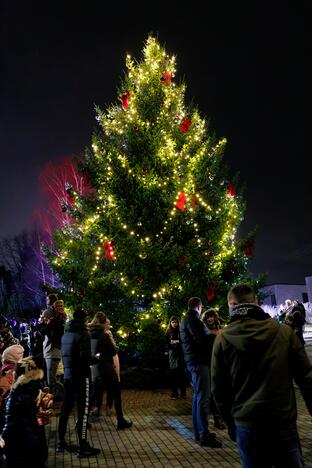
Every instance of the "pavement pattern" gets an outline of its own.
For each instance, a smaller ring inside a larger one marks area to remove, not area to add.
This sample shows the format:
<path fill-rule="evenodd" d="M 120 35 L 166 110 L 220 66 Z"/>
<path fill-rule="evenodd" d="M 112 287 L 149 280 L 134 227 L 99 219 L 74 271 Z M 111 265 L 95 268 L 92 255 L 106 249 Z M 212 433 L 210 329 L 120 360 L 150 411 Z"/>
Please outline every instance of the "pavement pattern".
<path fill-rule="evenodd" d="M 104 414 L 97 418 L 91 418 L 92 428 L 88 433 L 88 438 L 91 445 L 101 449 L 100 456 L 80 459 L 74 454 L 78 446 L 74 425 L 75 421 L 74 413 L 70 418 L 66 439 L 70 446 L 70 450 L 58 455 L 55 451 L 57 436 L 57 428 L 60 405 L 56 406 L 50 424 L 45 427 L 49 446 L 48 468 L 88 467 L 93 468 L 100 467 L 135 468 L 144 467 L 190 467 L 194 468 L 207 467 L 240 467 L 241 465 L 236 444 L 229 439 L 226 431 L 214 430 L 213 421 L 209 419 L 210 430 L 215 431 L 224 444 L 221 449 L 202 448 L 193 439 L 191 423 L 191 389 L 188 390 L 186 399 L 171 400 L 168 389 L 163 390 L 123 390 L 122 395 L 125 416 L 133 421 L 133 428 L 121 431 L 116 431 L 116 419 L 114 413 L 109 417 Z M 298 425 L 305 463 L 306 467 L 312 468 L 312 420 L 306 409 L 299 391 L 296 389 L 298 408 Z"/>

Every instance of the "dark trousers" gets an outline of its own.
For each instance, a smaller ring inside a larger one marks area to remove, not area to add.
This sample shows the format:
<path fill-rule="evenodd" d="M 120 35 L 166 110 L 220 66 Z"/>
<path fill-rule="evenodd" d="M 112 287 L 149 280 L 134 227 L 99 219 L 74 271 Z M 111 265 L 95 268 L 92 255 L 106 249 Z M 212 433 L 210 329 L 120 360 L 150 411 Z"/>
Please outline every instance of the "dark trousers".
<path fill-rule="evenodd" d="M 296 427 L 274 431 L 268 427 L 260 430 L 251 428 L 241 427 L 236 427 L 236 440 L 243 468 L 303 468 L 304 464 L 298 434 Z"/>
<path fill-rule="evenodd" d="M 180 367 L 170 369 L 172 394 L 173 396 L 178 397 L 178 391 L 180 390 L 181 397 L 185 397 L 186 393 L 186 378 L 184 368 Z"/>
<path fill-rule="evenodd" d="M 73 379 L 64 379 L 64 394 L 58 428 L 59 440 L 64 440 L 66 432 L 69 417 L 73 409 L 75 401 L 77 404 L 77 422 L 76 427 L 80 445 L 83 445 L 87 439 L 87 427 L 89 411 L 90 389 L 90 379 L 87 377 L 81 377 Z"/>
<path fill-rule="evenodd" d="M 118 381 L 118 377 L 112 364 L 107 364 L 101 367 L 101 376 L 96 378 L 93 383 L 93 387 L 91 399 L 91 406 L 94 404 L 98 408 L 100 408 L 102 403 L 104 390 L 106 386 L 108 396 L 110 400 L 114 402 L 117 420 L 122 422 L 123 417 L 120 382 Z"/>

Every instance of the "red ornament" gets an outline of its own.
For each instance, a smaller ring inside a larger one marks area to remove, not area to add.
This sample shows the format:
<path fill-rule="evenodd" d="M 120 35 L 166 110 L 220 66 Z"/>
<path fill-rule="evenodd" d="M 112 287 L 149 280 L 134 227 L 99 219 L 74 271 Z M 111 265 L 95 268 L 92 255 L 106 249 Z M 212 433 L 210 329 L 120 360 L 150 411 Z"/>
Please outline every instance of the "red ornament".
<path fill-rule="evenodd" d="M 185 206 L 185 202 L 187 199 L 187 197 L 185 193 L 184 192 L 180 192 L 178 201 L 176 202 L 175 206 L 181 210 L 181 212 L 184 212 Z"/>
<path fill-rule="evenodd" d="M 122 108 L 125 110 L 127 110 L 129 106 L 130 91 L 128 91 L 124 93 L 118 98 L 121 100 L 122 104 Z"/>
<path fill-rule="evenodd" d="M 244 252 L 247 257 L 252 257 L 253 255 L 254 241 L 249 241 L 246 246 Z"/>
<path fill-rule="evenodd" d="M 216 291 L 217 287 L 216 283 L 212 283 L 208 286 L 207 293 L 207 297 L 208 301 L 210 301 L 214 298 L 215 294 L 215 289 Z"/>
<path fill-rule="evenodd" d="M 172 72 L 168 71 L 165 71 L 162 76 L 160 80 L 162 82 L 160 83 L 167 84 L 171 84 L 172 80 Z"/>
<path fill-rule="evenodd" d="M 183 133 L 187 134 L 192 123 L 189 119 L 185 117 L 180 125 L 180 129 Z"/>
<path fill-rule="evenodd" d="M 106 252 L 105 255 L 106 259 L 111 261 L 112 260 L 116 259 L 116 258 L 114 254 L 114 250 L 115 244 L 113 240 L 109 241 L 108 241 L 104 243 L 103 242 L 103 246 Z"/>
<path fill-rule="evenodd" d="M 230 183 L 230 184 L 227 191 L 227 195 L 230 197 L 234 197 L 236 194 L 235 188 L 233 183 Z"/>

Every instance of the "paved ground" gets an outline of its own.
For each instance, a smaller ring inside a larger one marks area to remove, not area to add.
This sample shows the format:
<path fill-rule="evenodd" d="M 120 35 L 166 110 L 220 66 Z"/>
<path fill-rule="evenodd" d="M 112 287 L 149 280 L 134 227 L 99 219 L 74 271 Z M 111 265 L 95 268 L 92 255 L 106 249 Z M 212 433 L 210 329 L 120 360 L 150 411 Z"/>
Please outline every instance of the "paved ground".
<path fill-rule="evenodd" d="M 95 421 L 89 433 L 90 444 L 102 450 L 100 456 L 87 459 L 78 459 L 74 452 L 77 442 L 74 427 L 74 416 L 70 420 L 68 439 L 72 451 L 61 454 L 55 454 L 56 432 L 58 417 L 56 408 L 56 413 L 47 429 L 49 448 L 48 468 L 57 467 L 63 468 L 76 467 L 115 467 L 119 468 L 146 467 L 237 467 L 241 467 L 235 443 L 231 442 L 224 431 L 216 431 L 222 440 L 224 445 L 222 449 L 216 449 L 202 448 L 193 441 L 191 429 L 191 393 L 189 389 L 187 399 L 171 401 L 168 390 L 149 391 L 123 390 L 123 399 L 125 414 L 133 420 L 134 424 L 132 428 L 127 430 L 118 432 L 115 427 L 116 422 L 114 415 L 110 417 L 102 416 Z M 306 467 L 312 468 L 312 425 L 311 418 L 307 413 L 300 395 L 298 393 L 299 428 Z"/>
<path fill-rule="evenodd" d="M 47 426 L 47 435 L 49 446 L 48 468 L 90 467 L 88 468 L 104 467 L 129 468 L 136 467 L 164 467 L 168 468 L 177 467 L 220 467 L 237 468 L 241 466 L 236 445 L 229 440 L 226 431 L 216 431 L 218 436 L 223 442 L 223 449 L 202 448 L 194 442 L 191 427 L 191 390 L 188 389 L 187 399 L 171 401 L 168 390 L 147 391 L 129 390 L 123 390 L 123 400 L 124 412 L 134 423 L 133 428 L 118 432 L 114 415 L 110 417 L 102 416 L 93 421 L 93 427 L 89 432 L 89 440 L 92 445 L 101 449 L 101 454 L 97 457 L 91 457 L 87 459 L 78 459 L 74 453 L 77 446 L 77 440 L 74 428 L 74 415 L 70 418 L 67 441 L 71 444 L 71 451 L 63 454 L 56 454 L 55 449 L 57 438 L 57 427 L 59 410 L 57 408 L 49 426 Z M 312 468 L 312 420 L 305 408 L 301 395 L 297 391 L 298 415 L 298 425 L 306 468 Z M 312 362 L 312 340 L 307 339 L 306 350 Z"/>

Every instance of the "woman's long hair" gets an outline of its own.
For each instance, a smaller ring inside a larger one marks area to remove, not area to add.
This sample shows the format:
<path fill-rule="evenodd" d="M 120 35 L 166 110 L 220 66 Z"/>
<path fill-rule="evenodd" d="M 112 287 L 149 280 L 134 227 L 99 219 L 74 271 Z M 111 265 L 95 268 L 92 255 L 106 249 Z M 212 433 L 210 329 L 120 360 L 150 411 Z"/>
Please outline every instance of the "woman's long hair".
<path fill-rule="evenodd" d="M 105 313 L 100 311 L 98 312 L 97 312 L 93 318 L 89 323 L 89 326 L 96 325 L 100 324 L 103 325 L 106 323 L 107 319 L 107 317 Z"/>

